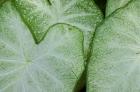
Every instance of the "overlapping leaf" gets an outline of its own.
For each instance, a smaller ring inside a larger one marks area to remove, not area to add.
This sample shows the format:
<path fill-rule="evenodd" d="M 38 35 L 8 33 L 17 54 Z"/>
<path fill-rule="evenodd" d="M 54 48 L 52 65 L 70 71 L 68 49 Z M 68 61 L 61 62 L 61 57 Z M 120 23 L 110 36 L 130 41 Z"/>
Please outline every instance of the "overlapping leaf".
<path fill-rule="evenodd" d="M 64 24 L 58 24 L 51 27 L 43 41 L 40 44 L 36 45 L 28 28 L 22 20 L 19 15 L 19 14 L 15 8 L 11 1 L 6 1 L 0 9 L 0 92 L 73 92 L 75 85 L 79 79 L 84 69 L 83 42 L 83 36 L 82 32 L 78 29 L 72 26 Z"/>
<path fill-rule="evenodd" d="M 96 6 L 93 1 L 89 0 L 2 0 L 0 3 L 0 92 L 72 92 L 84 69 L 84 57 L 86 58 L 87 54 L 89 50 L 89 45 L 91 41 L 96 25 L 102 20 L 102 15 L 100 11 Z"/>
<path fill-rule="evenodd" d="M 85 55 L 86 57 L 89 50 L 89 45 L 91 41 L 96 25 L 102 20 L 102 15 L 100 11 L 96 6 L 93 0 L 13 0 L 15 5 L 23 20 L 27 25 L 32 33 L 36 43 L 40 43 L 43 40 L 51 26 L 52 26 L 59 23 L 63 23 L 71 25 L 76 27 L 80 29 L 84 34 L 84 49 Z"/>
<path fill-rule="evenodd" d="M 140 1 L 138 0 L 133 0 L 133 1 L 124 7 L 119 10 L 118 10 L 104 21 L 103 25 L 100 26 L 97 30 L 94 41 L 93 48 L 93 52 L 90 63 L 89 62 L 88 75 L 88 84 L 87 86 L 88 88 L 87 92 L 140 92 L 140 63 L 140 48 L 139 50 L 140 44 Z"/>

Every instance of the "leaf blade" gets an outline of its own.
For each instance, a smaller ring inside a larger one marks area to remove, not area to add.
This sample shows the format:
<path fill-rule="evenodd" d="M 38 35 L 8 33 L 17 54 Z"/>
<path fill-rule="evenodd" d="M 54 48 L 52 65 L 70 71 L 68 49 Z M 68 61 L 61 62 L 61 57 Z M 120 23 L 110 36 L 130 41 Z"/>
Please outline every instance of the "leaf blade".
<path fill-rule="evenodd" d="M 88 92 L 127 92 L 139 92 L 139 77 L 138 77 L 140 73 L 139 69 L 139 63 L 138 65 L 139 59 L 139 54 L 135 54 L 139 52 L 139 38 L 140 32 L 139 34 L 140 26 L 139 28 L 140 22 L 138 21 L 140 16 L 139 9 L 140 3 L 138 0 L 134 0 L 125 7 L 117 11 L 109 17 L 104 22 L 97 30 L 93 46 L 93 53 L 88 67 Z"/>
<path fill-rule="evenodd" d="M 65 24 L 58 24 L 53 26 L 47 34 L 46 38 L 39 45 L 35 44 L 29 29 L 28 28 L 24 23 L 20 17 L 20 16 L 11 2 L 12 1 L 8 1 L 1 7 L 0 12 L 0 37 L 5 43 L 2 43 L 0 39 L 0 51 L 0 91 L 5 92 L 40 92 L 47 92 L 45 91 L 52 92 L 72 92 L 74 88 L 74 87 L 82 73 L 84 69 L 83 44 L 83 36 L 82 32 L 78 29 L 72 26 Z M 16 51 L 10 49 L 11 46 L 17 49 L 14 50 Z M 5 44 L 6 43 L 9 46 L 5 46 Z"/>

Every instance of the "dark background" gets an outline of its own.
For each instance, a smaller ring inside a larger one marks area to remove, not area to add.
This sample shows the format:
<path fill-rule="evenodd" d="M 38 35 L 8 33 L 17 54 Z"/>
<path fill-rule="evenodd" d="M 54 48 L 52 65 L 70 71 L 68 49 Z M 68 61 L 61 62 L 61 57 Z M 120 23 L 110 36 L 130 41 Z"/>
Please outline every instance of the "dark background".
<path fill-rule="evenodd" d="M 107 0 L 94 0 L 97 5 L 102 11 L 105 16 L 105 12 L 106 4 Z"/>

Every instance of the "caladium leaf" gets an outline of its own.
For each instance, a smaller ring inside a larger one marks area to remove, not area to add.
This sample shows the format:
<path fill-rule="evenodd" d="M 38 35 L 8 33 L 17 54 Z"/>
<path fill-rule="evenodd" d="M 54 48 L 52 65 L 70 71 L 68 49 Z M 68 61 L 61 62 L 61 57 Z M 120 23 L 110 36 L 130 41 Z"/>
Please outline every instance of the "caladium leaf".
<path fill-rule="evenodd" d="M 140 57 L 140 48 L 139 50 L 140 44 L 140 1 L 138 0 L 133 0 L 133 1 L 123 8 L 117 11 L 108 17 L 104 22 L 97 30 L 95 34 L 95 38 L 94 40 L 92 57 L 88 67 L 88 83 L 87 88 L 88 86 L 88 91 L 86 92 L 140 92 L 140 63 L 139 65 Z"/>
<path fill-rule="evenodd" d="M 29 30 L 20 17 L 19 13 L 17 11 L 11 1 L 6 1 L 0 9 L 0 92 L 73 92 L 74 87 L 76 83 L 81 75 L 83 70 L 84 70 L 83 49 L 83 36 L 82 32 L 78 29 L 72 26 L 65 24 L 57 24 L 51 27 L 47 34 L 47 35 L 41 43 L 37 45 L 32 37 L 32 35 Z"/>
<path fill-rule="evenodd" d="M 134 0 L 107 0 L 106 14 L 106 16 L 108 16 L 114 12 L 116 10 L 123 7 L 126 7 L 124 6 L 128 4 L 132 1 Z"/>
<path fill-rule="evenodd" d="M 59 23 L 65 23 L 76 27 L 80 29 L 84 34 L 84 47 L 85 57 L 87 54 L 89 49 L 89 45 L 91 41 L 96 25 L 102 20 L 102 15 L 100 11 L 96 6 L 93 0 L 13 0 L 17 10 L 20 14 L 21 15 L 24 22 L 25 22 L 32 33 L 36 43 L 40 43 L 44 38 L 51 26 L 52 26 Z"/>

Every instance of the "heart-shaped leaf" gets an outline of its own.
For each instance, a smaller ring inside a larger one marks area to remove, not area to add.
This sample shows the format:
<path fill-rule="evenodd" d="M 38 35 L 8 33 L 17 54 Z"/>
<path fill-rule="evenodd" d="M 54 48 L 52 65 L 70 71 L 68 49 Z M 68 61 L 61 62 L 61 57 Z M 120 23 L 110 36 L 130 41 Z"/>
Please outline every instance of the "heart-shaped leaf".
<path fill-rule="evenodd" d="M 58 24 L 51 27 L 42 43 L 38 44 L 38 45 L 34 43 L 34 40 L 28 28 L 24 23 L 20 17 L 17 11 L 11 1 L 7 1 L 0 9 L 0 92 L 73 92 L 75 84 L 76 84 L 84 69 L 83 42 L 83 36 L 82 32 L 78 29 L 69 25 L 65 24 Z M 36 2 L 36 0 L 32 0 L 32 3 Z"/>
<path fill-rule="evenodd" d="M 43 40 L 51 26 L 61 23 L 69 24 L 78 28 L 83 32 L 84 36 L 84 49 L 85 55 L 86 57 L 89 50 L 89 45 L 91 41 L 96 25 L 102 20 L 102 15 L 100 11 L 96 6 L 93 0 L 13 0 L 16 7 L 18 11 L 22 17 L 23 21 L 25 22 L 32 33 L 36 43 L 40 43 Z"/>
<path fill-rule="evenodd" d="M 88 67 L 88 83 L 87 88 L 88 86 L 88 91 L 86 92 L 140 92 L 140 41 L 140 1 L 138 0 L 133 0 L 133 1 L 124 7 L 114 13 L 104 21 L 103 25 L 100 26 L 97 30 L 95 34 L 95 38 L 94 40 L 92 57 Z"/>

